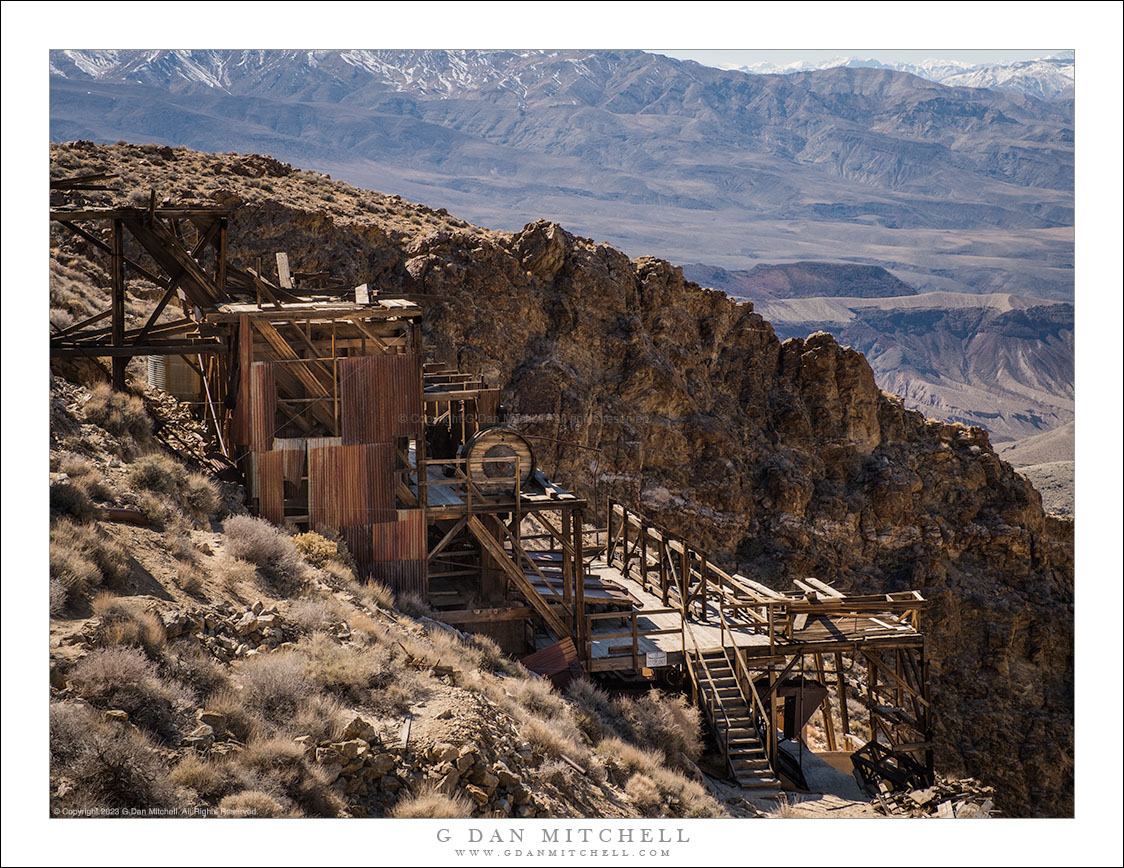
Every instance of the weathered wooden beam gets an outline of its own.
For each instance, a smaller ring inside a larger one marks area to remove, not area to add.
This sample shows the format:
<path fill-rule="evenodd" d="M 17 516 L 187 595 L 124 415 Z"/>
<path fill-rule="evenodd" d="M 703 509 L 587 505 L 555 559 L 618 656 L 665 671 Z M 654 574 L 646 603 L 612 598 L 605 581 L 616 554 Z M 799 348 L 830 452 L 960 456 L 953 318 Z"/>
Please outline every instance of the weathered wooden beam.
<path fill-rule="evenodd" d="M 202 354 L 207 355 L 224 354 L 228 351 L 226 345 L 220 341 L 201 340 L 177 342 L 172 341 L 164 342 L 153 341 L 145 344 L 125 344 L 121 346 L 114 346 L 110 344 L 87 344 L 54 346 L 50 348 L 50 358 L 109 358 L 126 360 L 134 356 L 147 355 L 185 355 Z"/>

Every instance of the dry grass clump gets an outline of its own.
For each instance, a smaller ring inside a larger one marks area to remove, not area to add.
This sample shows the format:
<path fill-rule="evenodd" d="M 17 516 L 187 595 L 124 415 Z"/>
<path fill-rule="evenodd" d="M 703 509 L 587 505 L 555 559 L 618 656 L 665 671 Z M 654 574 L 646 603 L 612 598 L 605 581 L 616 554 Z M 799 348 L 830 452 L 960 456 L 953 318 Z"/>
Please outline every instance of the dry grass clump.
<path fill-rule="evenodd" d="M 66 587 L 59 579 L 51 578 L 49 581 L 49 612 L 52 617 L 62 614 L 65 610 L 69 597 L 69 593 Z"/>
<path fill-rule="evenodd" d="M 49 577 L 64 588 L 70 601 L 86 597 L 101 586 L 115 586 L 129 574 L 129 563 L 124 549 L 95 526 L 78 524 L 64 519 L 55 523 L 50 532 Z"/>
<path fill-rule="evenodd" d="M 768 812 L 767 816 L 771 818 L 796 818 L 800 816 L 793 803 L 789 801 L 788 797 L 784 795 L 780 795 L 775 798 L 776 806 Z"/>
<path fill-rule="evenodd" d="M 389 815 L 394 818 L 407 819 L 467 818 L 471 816 L 472 805 L 461 795 L 449 796 L 430 788 L 426 787 L 399 800 Z"/>
<path fill-rule="evenodd" d="M 351 581 L 346 581 L 346 587 L 366 605 L 372 608 L 388 610 L 396 608 L 396 601 L 393 592 L 385 585 L 378 581 L 356 582 L 352 574 Z M 329 564 L 327 568 L 330 572 L 336 564 Z"/>
<path fill-rule="evenodd" d="M 159 660 L 162 656 L 166 641 L 166 634 L 162 621 L 154 614 L 107 592 L 101 592 L 92 602 L 93 613 L 99 620 L 97 643 L 105 647 L 118 646 L 140 647 L 152 660 Z"/>
<path fill-rule="evenodd" d="M 80 696 L 98 708 L 124 710 L 132 722 L 167 739 L 176 734 L 176 724 L 183 721 L 195 704 L 195 696 L 188 688 L 176 682 L 161 680 L 156 667 L 139 649 L 121 646 L 92 650 L 76 663 L 71 673 L 70 682 Z"/>
<path fill-rule="evenodd" d="M 222 690 L 230 687 L 230 680 L 226 668 L 202 651 L 194 641 L 187 639 L 179 639 L 172 642 L 165 647 L 161 664 L 162 673 L 189 687 L 200 699 L 205 700 Z"/>
<path fill-rule="evenodd" d="M 332 789 L 324 772 L 306 760 L 303 748 L 288 738 L 269 738 L 253 740 L 238 757 L 239 764 L 256 775 L 259 784 L 254 788 L 270 794 L 281 804 L 290 803 L 306 816 L 319 817 L 336 817 L 345 807 L 339 795 Z"/>
<path fill-rule="evenodd" d="M 257 578 L 257 570 L 254 565 L 246 561 L 225 554 L 216 560 L 215 571 L 224 590 L 233 596 L 239 598 L 242 585 L 254 585 Z"/>
<path fill-rule="evenodd" d="M 376 645 L 372 646 L 342 645 L 324 634 L 317 634 L 299 646 L 299 650 L 307 655 L 307 676 L 317 688 L 341 699 L 362 702 L 368 700 L 368 692 L 384 690 L 396 683 L 400 686 L 410 677 L 404 664 L 388 647 Z"/>
<path fill-rule="evenodd" d="M 287 620 L 305 632 L 313 632 L 330 631 L 346 621 L 347 615 L 342 604 L 332 596 L 304 597 L 294 600 L 290 603 Z"/>
<path fill-rule="evenodd" d="M 80 523 L 89 522 L 94 517 L 95 511 L 94 505 L 86 491 L 79 486 L 69 481 L 52 482 L 49 489 L 49 506 L 52 516 L 68 517 Z"/>
<path fill-rule="evenodd" d="M 299 816 L 299 813 L 291 812 L 287 810 L 273 797 L 266 793 L 255 790 L 248 790 L 222 798 L 218 806 L 218 816 L 222 818 L 277 818 Z"/>
<path fill-rule="evenodd" d="M 104 721 L 94 710 L 71 703 L 53 703 L 50 710 L 50 752 L 52 776 L 64 777 L 74 787 L 65 806 L 80 809 L 111 808 L 170 808 L 183 806 L 184 794 L 170 778 L 160 753 L 146 735 L 130 727 Z M 64 797 L 52 794 L 52 807 L 58 806 Z"/>
<path fill-rule="evenodd" d="M 151 439 L 152 422 L 142 400 L 138 397 L 114 390 L 110 385 L 102 383 L 95 386 L 82 411 L 87 422 L 97 425 L 117 437 L 123 455 L 131 454 L 137 444 L 147 443 Z"/>
<path fill-rule="evenodd" d="M 320 568 L 339 558 L 339 548 L 337 542 L 329 539 L 314 531 L 310 531 L 293 536 L 293 542 L 301 556 L 312 566 Z"/>
<path fill-rule="evenodd" d="M 205 701 L 205 710 L 224 715 L 227 731 L 238 741 L 244 744 L 258 736 L 265 726 L 261 716 L 247 706 L 246 698 L 242 691 L 235 690 L 231 685 L 218 690 Z"/>
<path fill-rule="evenodd" d="M 174 513 L 176 509 L 166 506 L 171 503 L 198 520 L 210 520 L 221 509 L 221 497 L 216 483 L 202 474 L 189 472 L 184 466 L 170 456 L 160 453 L 151 453 L 142 456 L 134 461 L 127 475 L 128 482 L 142 496 L 149 495 L 140 508 L 148 514 L 150 510 L 160 517 L 160 525 L 168 521 L 170 512 Z M 161 508 L 160 501 L 166 505 Z"/>
<path fill-rule="evenodd" d="M 397 609 L 405 614 L 415 618 L 428 618 L 432 619 L 436 617 L 434 610 L 428 605 L 427 601 L 414 594 L 407 593 L 400 595 L 397 599 Z"/>
<path fill-rule="evenodd" d="M 276 585 L 284 587 L 293 585 L 301 578 L 303 571 L 302 561 L 293 540 L 266 520 L 245 515 L 229 517 L 223 524 L 226 541 L 226 551 L 233 557 L 247 561 L 255 565 Z"/>
<path fill-rule="evenodd" d="M 307 702 L 315 692 L 313 684 L 306 674 L 306 663 L 303 656 L 292 652 L 280 652 L 248 658 L 238 668 L 237 679 L 241 684 L 247 706 L 273 722 L 283 722 L 295 716 L 302 704 Z"/>
<path fill-rule="evenodd" d="M 621 697 L 612 702 L 613 722 L 615 728 L 634 743 L 656 745 L 663 751 L 669 763 L 675 764 L 681 753 L 692 761 L 697 760 L 702 751 L 701 724 L 698 710 L 688 705 L 684 696 L 671 696 L 652 689 L 648 694 L 638 698 Z"/>
<path fill-rule="evenodd" d="M 180 561 L 177 565 L 173 580 L 177 587 L 192 596 L 199 596 L 203 590 L 205 579 L 205 574 L 198 564 L 191 561 Z"/>
<path fill-rule="evenodd" d="M 74 453 L 67 453 L 60 457 L 58 470 L 68 476 L 70 482 L 92 500 L 109 501 L 113 496 L 112 490 L 94 462 Z"/>

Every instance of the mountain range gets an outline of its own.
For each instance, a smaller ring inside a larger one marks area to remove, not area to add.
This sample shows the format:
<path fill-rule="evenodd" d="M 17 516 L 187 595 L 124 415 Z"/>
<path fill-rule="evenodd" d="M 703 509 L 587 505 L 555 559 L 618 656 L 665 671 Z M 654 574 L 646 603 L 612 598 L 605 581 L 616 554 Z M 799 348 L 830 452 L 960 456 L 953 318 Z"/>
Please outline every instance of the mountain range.
<path fill-rule="evenodd" d="M 473 222 L 512 231 L 537 218 L 553 219 L 635 255 L 655 254 L 681 263 L 706 262 L 725 268 L 820 259 L 884 266 L 922 291 L 999 292 L 1073 300 L 1073 100 L 1043 101 L 1020 93 L 942 84 L 897 70 L 843 67 L 773 76 L 723 70 L 640 51 L 141 51 L 58 50 L 50 53 L 51 139 L 152 142 L 211 150 L 263 153 L 458 213 Z"/>
<path fill-rule="evenodd" d="M 974 64 L 961 61 L 929 59 L 916 63 L 889 63 L 870 58 L 842 56 L 819 62 L 800 61 L 787 64 L 764 62 L 738 67 L 741 71 L 756 74 L 784 74 L 841 67 L 856 68 L 890 69 L 908 73 L 936 82 L 952 86 L 978 87 L 1017 92 L 1040 99 L 1073 98 L 1075 86 L 1075 59 L 1072 50 L 1044 57 L 1025 60 Z"/>

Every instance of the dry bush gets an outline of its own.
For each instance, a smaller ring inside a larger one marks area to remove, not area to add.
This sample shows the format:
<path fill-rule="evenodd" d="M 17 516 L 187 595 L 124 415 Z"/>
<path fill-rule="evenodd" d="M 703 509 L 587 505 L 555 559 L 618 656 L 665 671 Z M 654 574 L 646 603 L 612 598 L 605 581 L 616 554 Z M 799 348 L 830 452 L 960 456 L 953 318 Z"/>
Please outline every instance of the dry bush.
<path fill-rule="evenodd" d="M 142 733 L 130 727 L 102 721 L 96 711 L 71 703 L 54 703 L 50 708 L 50 750 L 52 775 L 64 776 L 75 788 L 69 806 L 80 808 L 169 808 L 182 805 L 182 794 L 169 779 L 162 757 L 150 740 Z"/>
<path fill-rule="evenodd" d="M 64 612 L 68 601 L 69 593 L 66 587 L 59 579 L 51 578 L 49 581 L 49 612 L 51 616 L 57 616 Z"/>
<path fill-rule="evenodd" d="M 388 647 L 382 646 L 343 645 L 323 634 L 316 634 L 309 640 L 300 644 L 299 649 L 307 655 L 306 675 L 317 688 L 340 698 L 360 702 L 368 698 L 368 691 L 383 690 L 406 674 L 405 668 Z"/>
<path fill-rule="evenodd" d="M 241 683 L 247 706 L 275 722 L 281 722 L 294 716 L 303 703 L 307 702 L 315 692 L 313 684 L 306 673 L 306 661 L 302 656 L 291 652 L 279 652 L 248 658 L 238 667 L 237 680 Z"/>
<path fill-rule="evenodd" d="M 224 797 L 218 805 L 219 814 L 220 818 L 278 818 L 299 816 L 299 812 L 287 811 L 276 798 L 266 793 L 255 790 L 248 790 Z"/>
<path fill-rule="evenodd" d="M 397 597 L 397 609 L 401 612 L 415 618 L 433 618 L 437 617 L 434 611 L 425 600 L 419 596 L 414 594 L 406 593 Z"/>
<path fill-rule="evenodd" d="M 217 483 L 206 475 L 199 473 L 190 473 L 180 493 L 181 501 L 188 512 L 198 519 L 209 520 L 219 513 L 222 506 L 222 500 Z"/>
<path fill-rule="evenodd" d="M 335 579 L 344 584 L 349 586 L 356 583 L 355 573 L 351 566 L 339 560 L 334 560 L 327 563 L 321 568 Z M 337 543 L 338 548 L 342 547 L 342 543 Z"/>
<path fill-rule="evenodd" d="M 92 389 L 90 397 L 84 406 L 83 410 L 86 421 L 96 425 L 124 440 L 121 445 L 129 449 L 133 448 L 128 440 L 143 444 L 151 439 L 152 423 L 142 400 L 135 396 L 116 391 L 107 384 L 99 384 Z"/>
<path fill-rule="evenodd" d="M 776 806 L 768 812 L 767 816 L 771 818 L 796 818 L 801 815 L 796 811 L 793 803 L 789 801 L 788 797 L 784 795 L 780 795 L 775 798 Z"/>
<path fill-rule="evenodd" d="M 153 613 L 104 591 L 92 600 L 93 613 L 99 618 L 97 637 L 100 646 L 122 646 L 141 647 L 150 658 L 157 660 L 161 657 L 166 643 L 166 634 L 162 621 Z"/>
<path fill-rule="evenodd" d="M 138 649 L 118 646 L 92 651 L 76 663 L 71 673 L 70 682 L 80 696 L 99 708 L 124 710 L 133 722 L 166 738 L 174 735 L 176 723 L 186 716 L 195 703 L 195 697 L 189 689 L 178 683 L 161 680 L 154 665 Z"/>
<path fill-rule="evenodd" d="M 564 755 L 580 764 L 588 760 L 589 752 L 583 743 L 583 737 L 568 717 L 548 720 L 533 716 L 528 716 L 519 722 L 518 730 L 521 736 L 531 744 L 533 750 L 550 758 L 559 758 Z"/>
<path fill-rule="evenodd" d="M 61 457 L 58 469 L 67 475 L 72 483 L 90 498 L 104 501 L 111 500 L 113 496 L 113 492 L 97 467 L 93 462 L 81 456 L 69 452 Z"/>
<path fill-rule="evenodd" d="M 261 784 L 256 788 L 266 792 L 275 793 L 291 801 L 306 815 L 314 817 L 337 817 L 344 808 L 343 800 L 331 789 L 324 772 L 306 761 L 303 748 L 287 738 L 255 739 L 237 758 L 238 762 L 256 775 Z"/>
<path fill-rule="evenodd" d="M 78 522 L 83 523 L 91 521 L 95 514 L 95 508 L 88 494 L 80 486 L 68 481 L 51 482 L 49 493 L 49 506 L 52 516 L 69 517 Z"/>
<path fill-rule="evenodd" d="M 228 686 L 220 689 L 206 700 L 205 709 L 223 715 L 228 732 L 237 740 L 245 744 L 258 735 L 264 727 L 264 723 L 260 715 L 247 706 L 246 698 L 242 692 Z"/>
<path fill-rule="evenodd" d="M 179 589 L 192 596 L 197 596 L 203 591 L 205 575 L 197 564 L 186 561 L 180 561 L 177 566 L 173 581 Z"/>
<path fill-rule="evenodd" d="M 339 551 L 337 542 L 329 539 L 314 531 L 310 531 L 293 536 L 293 542 L 298 551 L 309 564 L 319 568 L 338 558 Z"/>
<path fill-rule="evenodd" d="M 605 721 L 613 715 L 610 697 L 586 678 L 572 680 L 566 687 L 565 693 L 571 703 L 576 725 L 590 740 L 595 745 L 608 735 L 611 730 Z"/>
<path fill-rule="evenodd" d="M 136 507 L 144 514 L 153 529 L 162 529 L 176 519 L 176 509 L 170 499 L 165 496 L 151 492 L 144 491 L 137 494 L 135 498 Z"/>
<path fill-rule="evenodd" d="M 231 595 L 237 596 L 241 585 L 246 584 L 253 586 L 257 578 L 257 571 L 254 565 L 246 561 L 224 554 L 216 561 L 215 572 L 218 576 L 224 590 Z"/>
<path fill-rule="evenodd" d="M 596 755 L 602 759 L 611 777 L 618 780 L 624 779 L 638 772 L 651 773 L 662 765 L 664 758 L 658 750 L 644 750 L 615 736 L 608 736 L 598 743 L 595 749 Z"/>
<path fill-rule="evenodd" d="M 343 607 L 334 597 L 327 596 L 314 598 L 302 597 L 291 602 L 286 620 L 305 632 L 330 631 L 346 620 L 346 614 Z"/>
<path fill-rule="evenodd" d="M 245 515 L 229 517 L 222 526 L 226 535 L 226 550 L 232 556 L 255 564 L 275 585 L 288 586 L 299 580 L 303 572 L 301 558 L 291 538 L 265 520 Z"/>
<path fill-rule="evenodd" d="M 658 746 L 665 754 L 669 762 L 675 763 L 680 752 L 694 762 L 702 752 L 699 711 L 687 704 L 685 697 L 668 695 L 652 689 L 648 694 L 638 698 L 623 696 L 611 702 L 615 715 L 611 722 L 620 733 L 635 743 Z"/>
<path fill-rule="evenodd" d="M 181 759 L 169 775 L 172 782 L 180 786 L 188 787 L 206 799 L 212 799 L 222 795 L 227 785 L 227 779 L 214 762 L 200 757 L 194 753 L 189 753 Z"/>
<path fill-rule="evenodd" d="M 394 818 L 406 819 L 469 818 L 472 812 L 473 806 L 462 795 L 449 796 L 427 787 L 398 801 L 389 815 Z"/>
<path fill-rule="evenodd" d="M 50 531 L 49 576 L 65 587 L 71 600 L 85 596 L 103 585 L 116 585 L 128 575 L 129 570 L 128 559 L 123 548 L 108 537 L 96 526 L 76 524 L 68 520 L 59 520 Z"/>
<path fill-rule="evenodd" d="M 657 817 L 662 814 L 663 804 L 662 794 L 652 779 L 646 774 L 638 772 L 629 779 L 625 787 L 625 794 L 643 817 Z"/>
<path fill-rule="evenodd" d="M 300 735 L 308 735 L 316 742 L 340 739 L 347 722 L 344 706 L 333 697 L 316 694 L 303 704 L 295 717 L 285 722 L 280 731 L 294 738 Z"/>
<path fill-rule="evenodd" d="M 697 782 L 689 780 L 671 768 L 659 767 L 649 773 L 651 779 L 661 794 L 666 807 L 664 812 L 665 816 L 677 818 L 708 818 L 728 816 L 721 805 Z"/>
<path fill-rule="evenodd" d="M 202 651 L 194 641 L 189 639 L 178 639 L 166 647 L 161 664 L 161 672 L 192 689 L 203 700 L 231 686 L 226 668 Z"/>
<path fill-rule="evenodd" d="M 556 693 L 548 680 L 535 677 L 531 677 L 507 683 L 507 688 L 515 702 L 535 716 L 549 718 L 568 716 L 569 709 L 563 699 Z"/>
<path fill-rule="evenodd" d="M 154 495 L 158 500 L 147 499 L 148 507 L 162 516 L 162 525 L 171 519 L 167 512 L 176 513 L 175 507 L 197 519 L 209 521 L 221 508 L 221 498 L 217 484 L 202 473 L 191 473 L 173 457 L 162 453 L 149 453 L 138 458 L 133 462 L 127 475 L 128 482 L 140 495 Z M 143 504 L 140 508 L 148 514 L 148 508 Z"/>

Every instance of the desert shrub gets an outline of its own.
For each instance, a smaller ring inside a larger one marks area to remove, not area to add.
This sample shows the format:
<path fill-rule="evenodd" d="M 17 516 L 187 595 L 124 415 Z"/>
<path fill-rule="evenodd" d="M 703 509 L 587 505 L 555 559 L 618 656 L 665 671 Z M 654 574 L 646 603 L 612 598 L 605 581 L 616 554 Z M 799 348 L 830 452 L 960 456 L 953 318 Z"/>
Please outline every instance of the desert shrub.
<path fill-rule="evenodd" d="M 276 584 L 290 584 L 299 579 L 302 573 L 301 559 L 292 539 L 265 520 L 245 515 L 228 517 L 223 526 L 226 537 L 226 550 L 232 556 L 255 564 Z"/>
<path fill-rule="evenodd" d="M 291 652 L 279 652 L 249 658 L 239 666 L 237 678 L 242 685 L 247 705 L 273 721 L 282 721 L 295 715 L 302 704 L 315 693 L 313 684 L 306 673 L 306 663 L 302 656 Z"/>
<path fill-rule="evenodd" d="M 52 764 L 64 765 L 72 761 L 81 752 L 84 738 L 97 721 L 97 716 L 88 707 L 70 702 L 51 702 L 49 708 L 49 751 Z"/>
<path fill-rule="evenodd" d="M 288 620 L 302 630 L 307 632 L 326 631 L 333 629 L 346 619 L 346 615 L 341 604 L 333 597 L 322 597 L 314 598 L 304 597 L 293 601 L 290 605 L 288 616 Z"/>
<path fill-rule="evenodd" d="M 243 693 L 228 686 L 219 690 L 206 700 L 205 709 L 224 715 L 227 731 L 239 742 L 247 743 L 259 733 L 263 727 L 263 720 L 253 709 L 249 708 Z"/>
<path fill-rule="evenodd" d="M 589 752 L 583 743 L 583 737 L 568 716 L 548 720 L 533 716 L 528 716 L 519 723 L 519 734 L 531 745 L 533 750 L 549 758 L 557 759 L 564 755 L 580 764 L 587 759 Z"/>
<path fill-rule="evenodd" d="M 726 816 L 726 812 L 701 784 L 687 779 L 673 769 L 661 766 L 649 772 L 650 778 L 660 793 L 665 806 L 663 815 L 669 817 L 698 818 L 719 817 Z"/>
<path fill-rule="evenodd" d="M 165 496 L 148 491 L 142 491 L 137 494 L 135 499 L 137 508 L 143 513 L 148 520 L 150 526 L 156 529 L 162 529 L 176 518 L 175 505 Z"/>
<path fill-rule="evenodd" d="M 240 763 L 255 773 L 263 785 L 258 788 L 268 792 L 275 792 L 292 801 L 306 815 L 316 817 L 337 817 L 344 807 L 342 800 L 331 788 L 324 772 L 306 761 L 303 748 L 287 738 L 255 739 L 237 758 Z"/>
<path fill-rule="evenodd" d="M 625 737 L 638 744 L 658 746 L 673 764 L 681 753 L 694 762 L 702 752 L 699 711 L 687 704 L 685 697 L 668 695 L 652 689 L 648 694 L 638 698 L 620 697 L 612 703 L 615 714 L 613 724 Z"/>
<path fill-rule="evenodd" d="M 174 580 L 175 585 L 189 595 L 196 596 L 200 594 L 204 585 L 204 574 L 197 564 L 187 561 L 180 561 L 177 565 Z"/>
<path fill-rule="evenodd" d="M 612 717 L 612 707 L 608 695 L 586 678 L 572 680 L 566 687 L 566 695 L 570 699 L 576 725 L 595 745 L 610 732 L 605 720 Z"/>
<path fill-rule="evenodd" d="M 240 584 L 253 584 L 257 577 L 257 571 L 254 565 L 248 562 L 225 554 L 217 560 L 215 570 L 224 590 L 228 593 L 237 596 Z"/>
<path fill-rule="evenodd" d="M 517 703 L 536 716 L 550 718 L 568 716 L 569 710 L 563 700 L 553 689 L 549 681 L 534 676 L 513 682 L 507 686 L 508 691 Z"/>
<path fill-rule="evenodd" d="M 169 808 L 182 806 L 182 796 L 169 778 L 162 757 L 149 738 L 139 731 L 115 724 L 103 725 L 96 724 L 87 730 L 74 758 L 61 769 L 74 785 L 79 806 L 87 807 L 132 808 Z"/>
<path fill-rule="evenodd" d="M 662 795 L 655 782 L 647 775 L 639 771 L 629 779 L 625 787 L 625 794 L 643 817 L 655 817 L 660 816 L 663 805 Z"/>
<path fill-rule="evenodd" d="M 52 516 L 61 516 L 73 518 L 77 522 L 88 522 L 94 517 L 95 511 L 94 505 L 89 496 L 80 486 L 68 481 L 52 482 L 49 491 L 49 506 Z"/>
<path fill-rule="evenodd" d="M 333 560 L 326 563 L 322 568 L 326 572 L 335 579 L 347 585 L 354 584 L 356 581 L 355 573 L 352 567 L 340 560 Z M 337 543 L 337 550 L 342 549 L 343 543 Z"/>
<path fill-rule="evenodd" d="M 194 704 L 195 696 L 185 687 L 175 682 L 166 682 L 160 679 L 155 666 L 136 648 L 118 646 L 93 650 L 77 662 L 71 673 L 70 682 L 80 696 L 99 708 L 125 710 L 133 722 L 166 738 L 174 735 L 176 722 L 182 718 Z"/>
<path fill-rule="evenodd" d="M 127 475 L 127 480 L 135 489 L 175 497 L 187 482 L 187 471 L 179 462 L 167 455 L 160 453 L 151 453 L 139 457 L 132 464 Z"/>
<path fill-rule="evenodd" d="M 472 806 L 464 797 L 458 794 L 453 796 L 446 795 L 431 788 L 422 788 L 415 794 L 411 794 L 399 800 L 391 812 L 390 817 L 402 819 L 425 818 L 466 818 L 471 816 Z"/>
<path fill-rule="evenodd" d="M 317 567 L 322 567 L 338 557 L 338 547 L 337 543 L 313 531 L 293 536 L 293 542 L 299 552 L 310 565 Z"/>
<path fill-rule="evenodd" d="M 162 621 L 153 613 L 103 591 L 92 602 L 93 613 L 99 618 L 98 643 L 104 646 L 125 646 L 140 647 L 152 659 L 160 659 L 166 642 L 166 634 Z"/>
<path fill-rule="evenodd" d="M 468 638 L 469 643 L 478 656 L 478 668 L 491 672 L 503 671 L 512 674 L 512 662 L 502 650 L 496 641 L 490 637 L 480 634 L 470 634 Z"/>
<path fill-rule="evenodd" d="M 142 444 L 151 438 L 152 423 L 142 400 L 135 396 L 116 391 L 107 384 L 100 384 L 91 389 L 91 395 L 84 406 L 83 410 L 86 421 L 99 426 L 118 437 L 127 437 Z"/>
<path fill-rule="evenodd" d="M 110 500 L 114 494 L 95 464 L 91 461 L 81 456 L 72 453 L 61 456 L 58 469 L 69 477 L 70 481 L 91 499 Z"/>
<path fill-rule="evenodd" d="M 212 478 L 200 473 L 190 473 L 181 494 L 183 503 L 188 512 L 198 518 L 208 520 L 216 515 L 221 509 L 222 501 L 218 486 Z"/>
<path fill-rule="evenodd" d="M 300 649 L 307 654 L 306 675 L 319 690 L 328 692 L 340 698 L 360 702 L 367 698 L 367 691 L 382 689 L 398 679 L 404 672 L 404 667 L 394 656 L 389 648 L 382 646 L 371 647 L 340 644 L 324 634 L 316 634 L 309 641 L 301 643 Z"/>
<path fill-rule="evenodd" d="M 275 818 L 299 816 L 299 813 L 289 812 L 272 795 L 256 790 L 249 790 L 226 796 L 221 800 L 218 806 L 220 818 Z"/>
<path fill-rule="evenodd" d="M 228 785 L 227 778 L 218 767 L 216 763 L 200 757 L 194 753 L 189 753 L 180 760 L 170 773 L 170 780 L 177 785 L 187 787 L 193 790 L 205 799 L 212 799 L 221 795 Z"/>
<path fill-rule="evenodd" d="M 71 599 L 86 595 L 102 585 L 115 585 L 127 576 L 129 571 L 128 559 L 124 549 L 93 525 L 80 525 L 64 519 L 57 522 L 50 531 L 49 576 L 65 587 Z"/>
<path fill-rule="evenodd" d="M 191 640 L 181 639 L 171 643 L 165 650 L 161 666 L 161 672 L 190 688 L 203 700 L 230 686 L 230 681 L 225 668 L 204 652 Z"/>
<path fill-rule="evenodd" d="M 52 577 L 49 581 L 49 612 L 51 616 L 58 616 L 65 610 L 69 595 L 66 586 L 58 579 Z"/>
<path fill-rule="evenodd" d="M 399 596 L 397 600 L 397 607 L 399 611 L 412 617 L 419 618 L 432 618 L 436 617 L 433 610 L 424 599 L 417 595 L 408 593 Z"/>
<path fill-rule="evenodd" d="M 296 716 L 286 721 L 280 730 L 289 736 L 308 735 L 316 742 L 340 739 L 346 723 L 344 707 L 335 697 L 315 694 L 308 700 L 302 704 Z"/>

